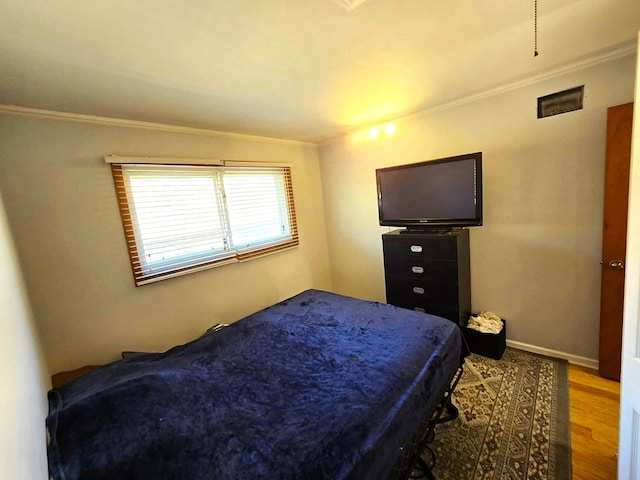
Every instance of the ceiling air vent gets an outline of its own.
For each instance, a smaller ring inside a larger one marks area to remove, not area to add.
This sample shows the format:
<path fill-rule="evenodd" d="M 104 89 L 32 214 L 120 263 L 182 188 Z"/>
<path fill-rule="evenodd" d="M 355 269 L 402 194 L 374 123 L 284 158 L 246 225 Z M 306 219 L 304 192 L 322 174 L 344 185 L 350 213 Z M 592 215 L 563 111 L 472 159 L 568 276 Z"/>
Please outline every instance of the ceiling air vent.
<path fill-rule="evenodd" d="M 538 98 L 538 104 L 537 115 L 538 119 L 581 109 L 583 108 L 584 86 L 581 86 L 544 96 Z"/>
<path fill-rule="evenodd" d="M 333 0 L 337 3 L 342 6 L 345 10 L 350 11 L 354 10 L 357 7 L 364 3 L 367 0 Z"/>

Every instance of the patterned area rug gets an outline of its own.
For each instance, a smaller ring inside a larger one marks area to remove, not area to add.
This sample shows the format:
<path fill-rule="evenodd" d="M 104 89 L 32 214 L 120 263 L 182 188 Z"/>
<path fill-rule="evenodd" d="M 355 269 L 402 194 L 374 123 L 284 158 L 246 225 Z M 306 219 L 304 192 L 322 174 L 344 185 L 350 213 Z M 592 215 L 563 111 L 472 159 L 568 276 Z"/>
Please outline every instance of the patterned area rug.
<path fill-rule="evenodd" d="M 508 348 L 500 361 L 473 354 L 465 362 L 465 371 L 453 395 L 453 402 L 459 409 L 459 416 L 456 420 L 438 425 L 434 441 L 429 445 L 437 457 L 433 473 L 437 480 L 496 480 L 501 479 L 562 480 L 571 478 L 571 457 L 569 427 L 567 362 Z M 426 451 L 421 455 L 427 463 L 431 462 L 430 452 Z"/>

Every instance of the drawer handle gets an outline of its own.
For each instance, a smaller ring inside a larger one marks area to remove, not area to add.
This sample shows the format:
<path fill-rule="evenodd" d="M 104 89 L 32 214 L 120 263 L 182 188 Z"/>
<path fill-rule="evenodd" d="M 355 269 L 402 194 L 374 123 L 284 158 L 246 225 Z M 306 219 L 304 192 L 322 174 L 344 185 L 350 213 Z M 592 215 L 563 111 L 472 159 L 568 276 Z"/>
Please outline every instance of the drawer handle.
<path fill-rule="evenodd" d="M 412 291 L 417 294 L 424 294 L 425 292 L 424 288 L 420 287 L 413 287 Z"/>
<path fill-rule="evenodd" d="M 420 266 L 412 266 L 411 269 L 412 272 L 415 273 L 420 274 L 424 273 L 424 268 Z"/>
<path fill-rule="evenodd" d="M 426 310 L 424 308 L 420 307 L 414 307 L 414 310 L 421 313 L 426 313 Z"/>
<path fill-rule="evenodd" d="M 414 253 L 418 253 L 422 252 L 422 246 L 420 245 L 411 245 L 410 247 L 410 251 Z"/>

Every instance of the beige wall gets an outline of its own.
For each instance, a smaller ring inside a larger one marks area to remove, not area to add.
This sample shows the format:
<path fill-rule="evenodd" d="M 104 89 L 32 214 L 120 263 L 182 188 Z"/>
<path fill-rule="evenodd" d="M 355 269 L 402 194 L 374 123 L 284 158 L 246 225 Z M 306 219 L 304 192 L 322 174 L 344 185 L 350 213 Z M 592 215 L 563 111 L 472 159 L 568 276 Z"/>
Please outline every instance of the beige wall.
<path fill-rule="evenodd" d="M 47 470 L 45 423 L 47 411 L 46 391 L 50 386 L 48 375 L 23 283 L 2 202 L 0 197 L 0 380 L 2 384 L 0 391 L 0 479 L 48 479 Z"/>
<path fill-rule="evenodd" d="M 49 367 L 54 372 L 115 360 L 123 350 L 159 351 L 194 338 L 214 323 L 229 323 L 307 288 L 331 289 L 317 149 L 300 144 L 265 142 L 235 137 L 193 135 L 146 129 L 44 119 L 31 116 L 0 114 L 0 183 L 11 228 Z M 229 265 L 137 288 L 133 282 L 109 166 L 104 163 L 103 156 L 111 154 L 149 156 L 161 156 L 290 162 L 301 245 L 294 249 L 244 263 Z"/>
<path fill-rule="evenodd" d="M 397 123 L 395 136 L 356 144 L 348 139 L 323 146 L 320 153 L 333 285 L 337 292 L 381 301 L 385 298 L 380 234 L 392 229 L 378 227 L 375 174 L 377 168 L 478 151 L 484 153 L 484 226 L 471 229 L 472 309 L 492 310 L 508 320 L 508 339 L 591 359 L 598 357 L 600 259 L 606 116 L 606 107 L 632 101 L 635 59 L 630 55 L 625 57 L 435 113 L 416 116 Z M 536 118 L 536 97 L 585 84 L 585 109 L 540 120 Z"/>

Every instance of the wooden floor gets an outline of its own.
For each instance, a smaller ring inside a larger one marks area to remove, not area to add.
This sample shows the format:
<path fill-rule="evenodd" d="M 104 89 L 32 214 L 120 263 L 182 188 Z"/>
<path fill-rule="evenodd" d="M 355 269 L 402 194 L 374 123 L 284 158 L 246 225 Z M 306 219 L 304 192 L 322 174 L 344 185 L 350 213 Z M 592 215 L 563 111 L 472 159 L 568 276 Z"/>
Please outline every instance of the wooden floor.
<path fill-rule="evenodd" d="M 570 430 L 571 436 L 572 462 L 573 480 L 612 480 L 616 478 L 616 459 L 618 432 L 619 402 L 619 383 L 599 377 L 597 371 L 574 365 L 569 365 L 569 373 Z"/>

